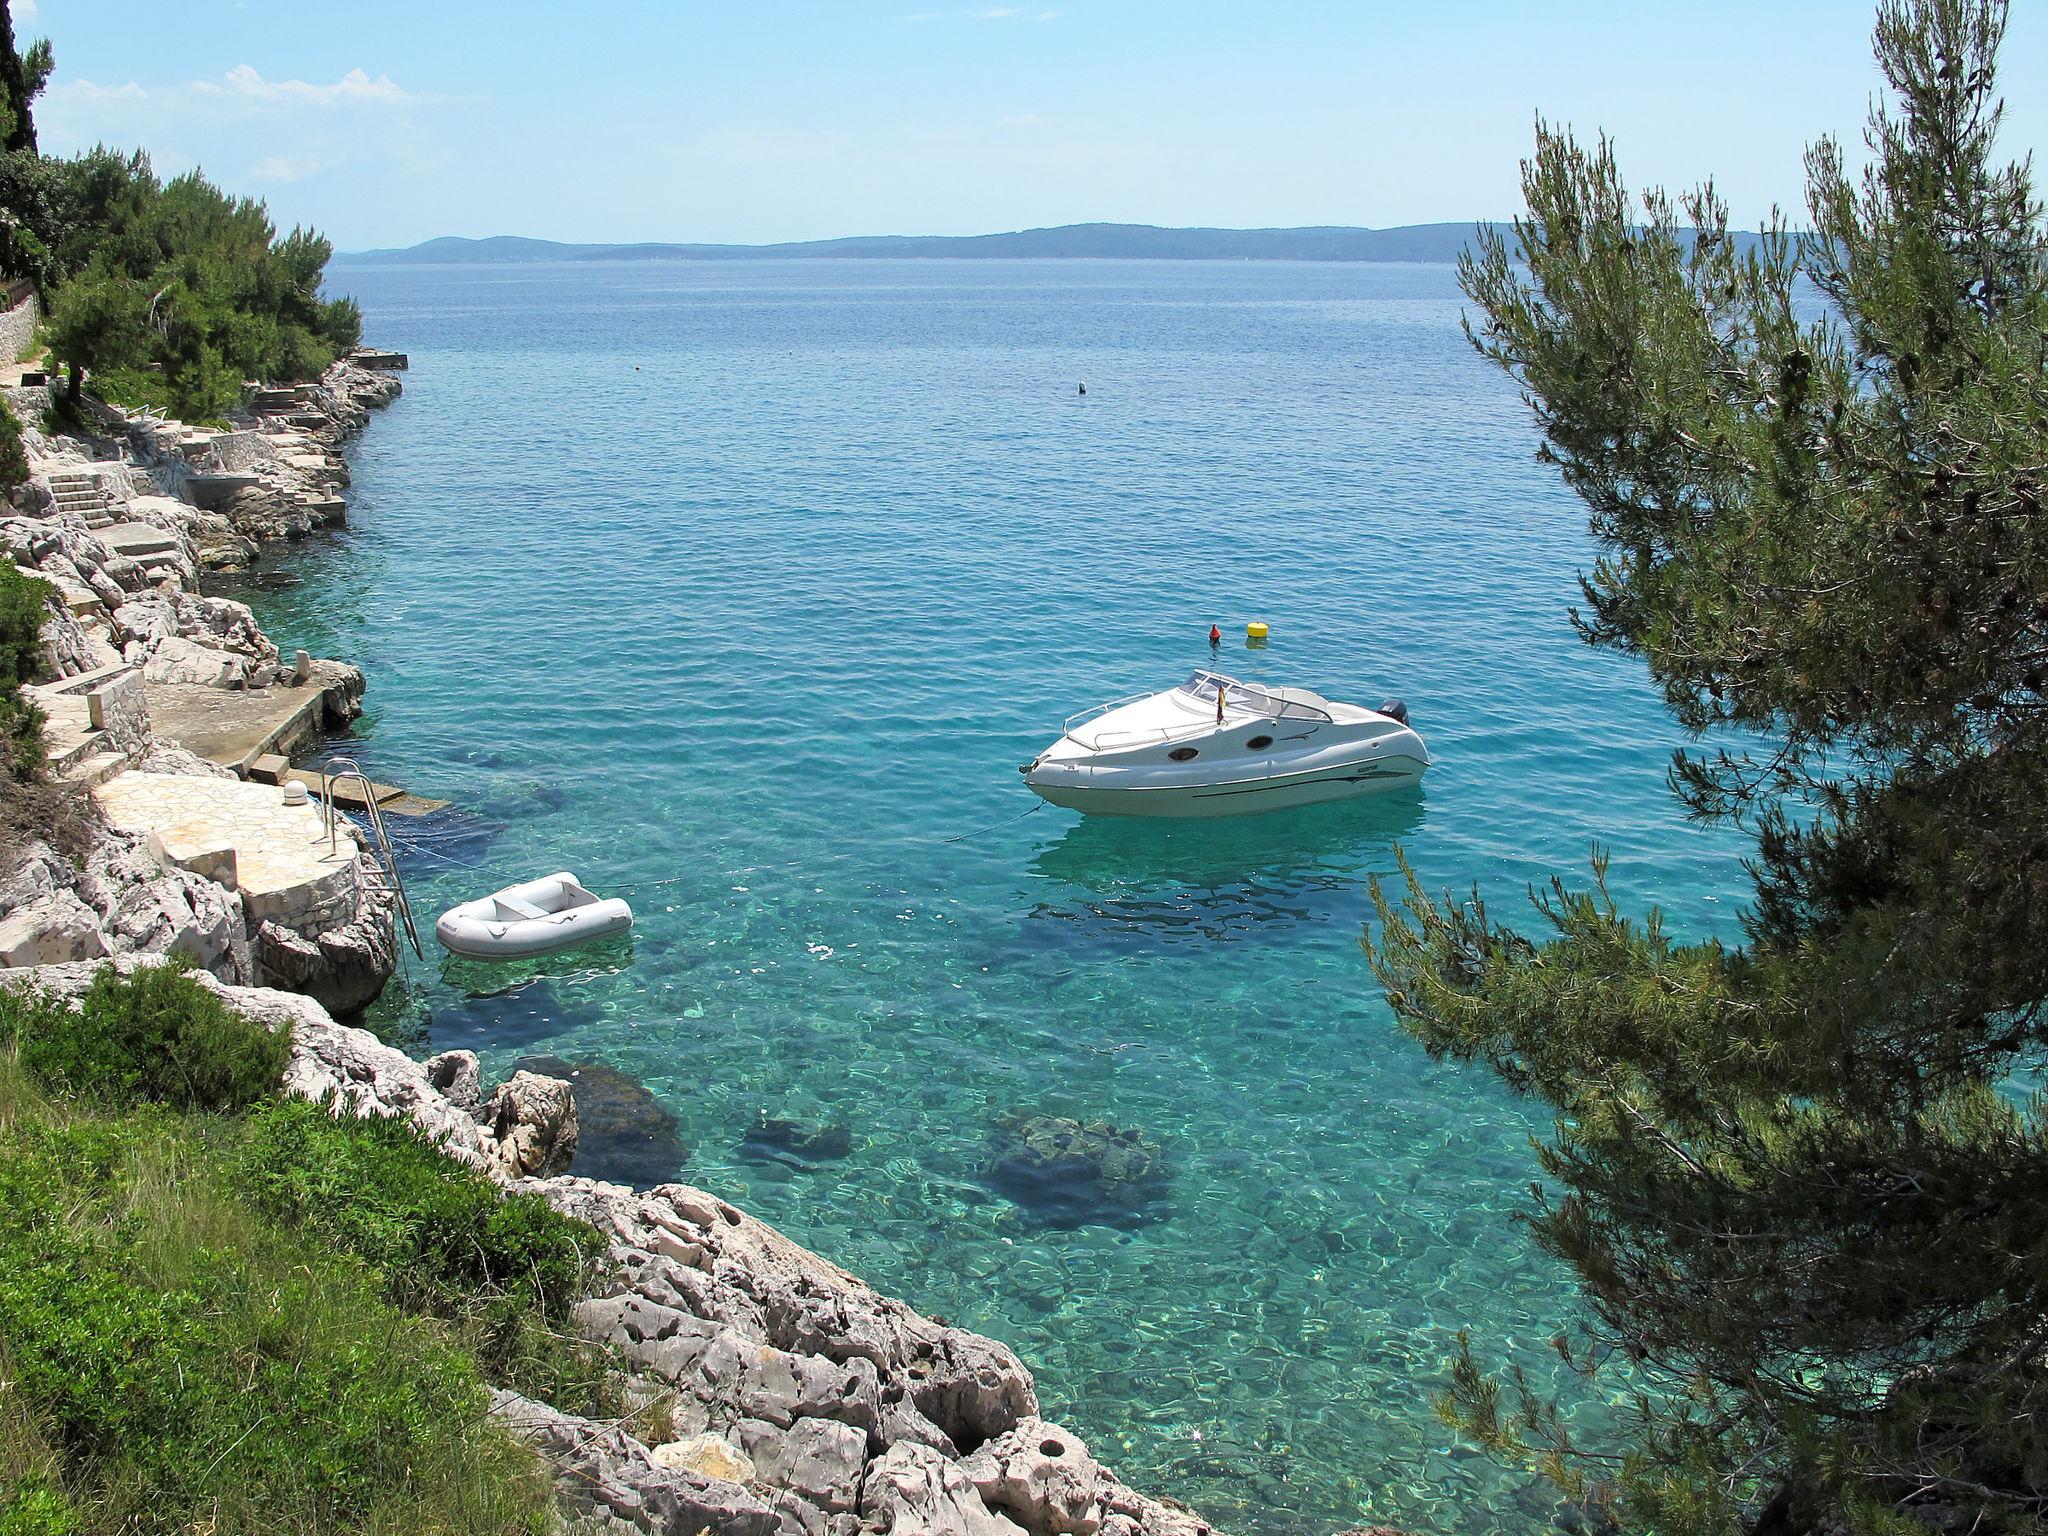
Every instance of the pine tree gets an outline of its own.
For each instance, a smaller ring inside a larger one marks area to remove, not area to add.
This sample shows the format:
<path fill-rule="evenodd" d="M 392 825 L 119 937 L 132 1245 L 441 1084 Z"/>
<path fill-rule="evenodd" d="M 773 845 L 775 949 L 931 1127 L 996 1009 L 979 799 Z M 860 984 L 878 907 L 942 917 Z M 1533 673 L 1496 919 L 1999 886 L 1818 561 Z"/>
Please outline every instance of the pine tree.
<path fill-rule="evenodd" d="M 1520 383 L 1544 437 L 1539 455 L 1585 503 L 1600 550 L 1577 621 L 1586 642 L 1642 658 L 1678 721 L 1699 739 L 1730 729 L 1765 749 L 1700 744 L 1675 758 L 1671 785 L 1690 814 L 1752 835 L 1754 891 L 1739 944 L 1693 943 L 1616 910 L 1601 878 L 1540 893 L 1534 937 L 1495 919 L 1480 899 L 1433 898 L 1412 870 L 1400 899 L 1376 888 L 1378 931 L 1366 943 L 1394 1011 L 1434 1055 L 1479 1062 L 1558 1114 L 1529 1221 L 1536 1242 L 1577 1270 L 1590 1318 L 1566 1352 L 1583 1370 L 1627 1367 L 1643 1416 L 1626 1445 L 1585 1445 L 1540 1401 L 1460 1358 L 1446 1411 L 1496 1450 L 1537 1457 L 1570 1488 L 1604 1498 L 1630 1526 L 1669 1531 L 2048 1529 L 2048 1121 L 2035 1090 L 2048 1039 L 2048 402 L 2048 241 L 2026 163 L 1999 163 L 1994 65 L 2007 18 L 2003 0 L 1883 0 L 1874 41 L 1891 102 L 1874 110 L 1860 177 L 1831 140 L 1807 151 L 1810 235 L 1792 236 L 1775 216 L 1758 242 L 1737 242 L 1711 184 L 1676 203 L 1658 191 L 1632 203 L 1605 138 L 1590 148 L 1540 122 L 1512 239 L 1493 232 L 1462 265 L 1472 343 Z"/>

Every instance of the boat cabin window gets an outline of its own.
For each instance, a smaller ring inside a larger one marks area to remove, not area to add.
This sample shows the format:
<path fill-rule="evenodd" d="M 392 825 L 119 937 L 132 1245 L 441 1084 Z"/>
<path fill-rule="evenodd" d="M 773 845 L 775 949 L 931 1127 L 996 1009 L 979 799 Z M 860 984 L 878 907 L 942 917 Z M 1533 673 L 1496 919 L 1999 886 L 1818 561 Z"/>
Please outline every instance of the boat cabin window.
<path fill-rule="evenodd" d="M 1260 734 L 1249 739 L 1245 744 L 1248 749 L 1256 751 L 1264 750 L 1272 746 L 1273 738 L 1269 735 Z"/>
<path fill-rule="evenodd" d="M 1327 722 L 1331 718 L 1327 711 L 1306 701 L 1318 697 L 1298 689 L 1275 689 L 1206 672 L 1196 672 L 1180 685 L 1177 691 L 1213 705 L 1219 685 L 1226 689 L 1226 707 L 1276 719 L 1306 719 Z"/>
<path fill-rule="evenodd" d="M 1168 755 L 1169 759 L 1176 762 L 1185 762 L 1196 758 L 1199 754 L 1199 749 L 1189 746 L 1173 749 Z"/>

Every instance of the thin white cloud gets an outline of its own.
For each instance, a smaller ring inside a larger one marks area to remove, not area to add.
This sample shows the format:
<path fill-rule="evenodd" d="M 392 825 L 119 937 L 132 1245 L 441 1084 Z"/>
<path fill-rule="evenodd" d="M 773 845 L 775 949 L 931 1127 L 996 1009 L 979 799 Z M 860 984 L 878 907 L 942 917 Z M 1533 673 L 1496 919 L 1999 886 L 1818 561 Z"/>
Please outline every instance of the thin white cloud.
<path fill-rule="evenodd" d="M 132 81 L 110 86 L 82 78 L 58 81 L 48 92 L 50 99 L 92 104 L 129 103 L 193 111 L 211 108 L 244 114 L 269 108 L 304 107 L 319 109 L 356 106 L 385 107 L 413 104 L 429 99 L 401 87 L 385 73 L 374 77 L 357 67 L 330 84 L 296 79 L 267 80 L 254 66 L 242 64 L 231 69 L 219 79 L 150 87 Z"/>
<path fill-rule="evenodd" d="M 36 0 L 13 0 L 11 10 L 15 23 L 34 23 L 39 18 L 39 8 Z"/>
<path fill-rule="evenodd" d="M 320 161 L 286 156 L 268 156 L 256 163 L 245 176 L 244 181 L 253 185 L 286 185 L 308 180 L 325 168 Z"/>
<path fill-rule="evenodd" d="M 223 83 L 193 82 L 190 89 L 202 93 L 222 92 L 253 100 L 303 103 L 321 107 L 354 103 L 398 103 L 415 99 L 383 73 L 373 79 L 361 68 L 352 69 L 330 85 L 296 79 L 266 80 L 256 68 L 243 63 L 228 70 Z"/>

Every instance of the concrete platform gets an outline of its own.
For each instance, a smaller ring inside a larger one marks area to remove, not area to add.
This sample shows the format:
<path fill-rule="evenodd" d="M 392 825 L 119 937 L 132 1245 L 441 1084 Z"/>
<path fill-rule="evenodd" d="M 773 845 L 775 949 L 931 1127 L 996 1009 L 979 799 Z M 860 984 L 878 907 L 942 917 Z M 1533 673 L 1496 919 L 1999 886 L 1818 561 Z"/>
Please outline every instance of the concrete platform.
<path fill-rule="evenodd" d="M 362 809 L 373 799 L 380 811 L 402 815 L 424 815 L 446 808 L 449 802 L 416 796 L 400 787 L 372 782 L 369 796 L 365 797 L 360 780 L 348 779 L 333 783 L 331 787 L 337 803 L 347 808 Z M 300 783 L 316 798 L 323 792 L 323 777 L 318 771 L 292 768 L 284 757 L 269 754 L 257 757 L 248 768 L 248 776 L 254 781 L 267 784 Z"/>
<path fill-rule="evenodd" d="M 357 900 L 356 843 L 346 830 L 340 832 L 331 851 L 321 811 L 311 804 L 287 805 L 281 788 L 231 779 L 167 775 L 132 771 L 118 774 L 92 791 L 112 826 L 148 838 L 165 859 L 241 893 L 251 924 L 270 917 L 301 931 L 345 919 Z"/>
<path fill-rule="evenodd" d="M 279 684 L 265 689 L 229 690 L 198 684 L 149 684 L 148 693 L 150 717 L 157 735 L 176 741 L 201 757 L 243 773 L 263 754 L 287 755 L 317 739 L 328 725 L 326 694 L 348 670 L 339 664 L 315 660 L 309 681 L 297 685 Z"/>

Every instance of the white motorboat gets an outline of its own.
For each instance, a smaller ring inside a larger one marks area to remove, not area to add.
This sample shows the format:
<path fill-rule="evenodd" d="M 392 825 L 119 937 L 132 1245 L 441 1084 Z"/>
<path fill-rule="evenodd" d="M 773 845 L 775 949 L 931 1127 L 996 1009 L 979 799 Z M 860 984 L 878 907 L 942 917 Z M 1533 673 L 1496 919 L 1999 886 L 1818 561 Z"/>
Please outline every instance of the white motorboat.
<path fill-rule="evenodd" d="M 1399 788 L 1416 783 L 1431 761 L 1400 700 L 1389 700 L 1376 710 L 1331 701 L 1307 689 L 1267 686 L 1200 670 L 1174 689 L 1108 703 L 1067 720 L 1062 736 L 1021 770 L 1029 787 L 1053 804 L 1098 814 L 1205 817 L 1264 812 Z"/>
<path fill-rule="evenodd" d="M 563 872 L 518 884 L 451 908 L 436 923 L 436 937 L 445 948 L 466 957 L 498 960 L 542 955 L 627 931 L 634 921 L 628 903 L 618 898 L 602 898 L 581 885 L 572 873 Z"/>

